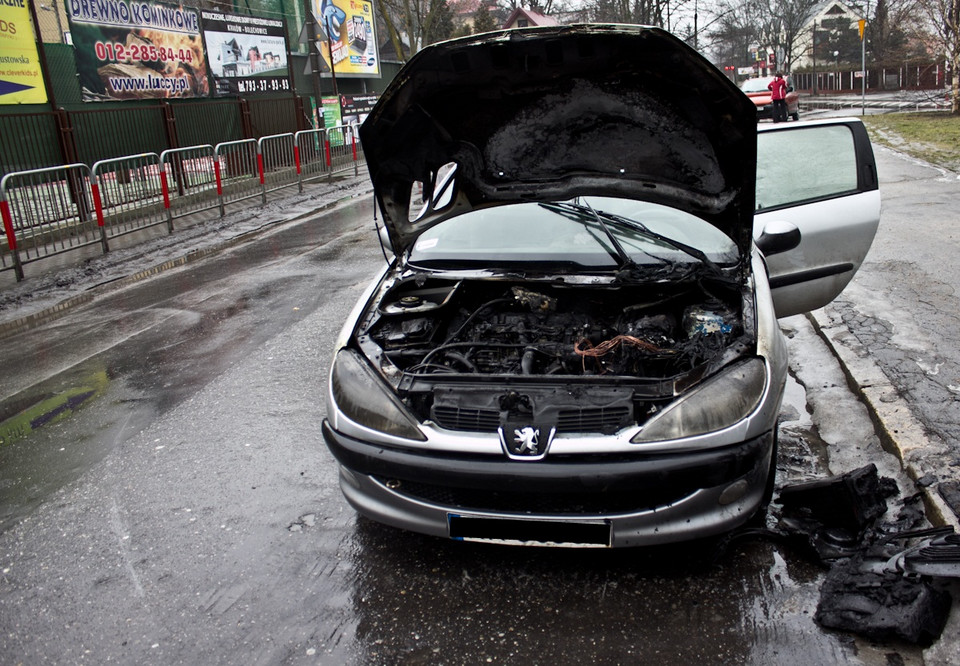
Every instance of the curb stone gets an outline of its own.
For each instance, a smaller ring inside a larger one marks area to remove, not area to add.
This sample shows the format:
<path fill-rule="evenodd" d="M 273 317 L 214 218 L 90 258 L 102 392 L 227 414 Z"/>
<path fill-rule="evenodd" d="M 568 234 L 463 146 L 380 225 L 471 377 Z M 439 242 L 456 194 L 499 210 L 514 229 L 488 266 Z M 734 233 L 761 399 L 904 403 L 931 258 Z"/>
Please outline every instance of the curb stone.
<path fill-rule="evenodd" d="M 897 456 L 909 477 L 915 482 L 928 474 L 936 474 L 939 470 L 926 468 L 924 452 L 938 444 L 934 436 L 928 434 L 922 424 L 913 414 L 907 402 L 870 355 L 866 347 L 860 343 L 838 316 L 832 317 L 829 307 L 806 314 L 815 330 L 838 360 L 852 390 L 861 397 L 874 423 L 883 448 Z M 936 484 L 917 488 L 923 493 L 928 521 L 937 526 L 951 526 L 960 533 L 960 522 L 951 508 L 936 491 Z"/>

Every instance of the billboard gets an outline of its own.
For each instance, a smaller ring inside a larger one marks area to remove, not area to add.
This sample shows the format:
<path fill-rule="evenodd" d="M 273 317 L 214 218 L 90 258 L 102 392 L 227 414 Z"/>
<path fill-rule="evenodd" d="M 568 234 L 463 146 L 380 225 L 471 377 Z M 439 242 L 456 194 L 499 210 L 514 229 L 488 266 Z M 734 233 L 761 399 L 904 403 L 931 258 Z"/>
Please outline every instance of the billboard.
<path fill-rule="evenodd" d="M 365 121 L 367 117 L 373 109 L 379 97 L 377 94 L 369 94 L 365 95 L 341 95 L 341 123 L 346 125 L 359 124 Z"/>
<path fill-rule="evenodd" d="M 200 97 L 210 94 L 200 27 L 198 9 L 147 0 L 66 0 L 67 10 L 84 101 Z"/>
<path fill-rule="evenodd" d="M 273 19 L 250 16 L 225 14 L 212 11 L 201 11 L 204 40 L 214 86 L 214 94 L 219 96 L 268 92 L 282 92 L 291 90 L 288 63 L 285 25 L 283 19 Z"/>
<path fill-rule="evenodd" d="M 314 13 L 318 28 L 318 45 L 327 70 L 333 67 L 336 76 L 351 77 L 380 78 L 380 70 L 372 3 L 367 1 L 353 0 L 312 0 Z"/>
<path fill-rule="evenodd" d="M 0 4 L 0 104 L 36 104 L 48 102 L 45 89 L 27 0 L 3 0 Z"/>

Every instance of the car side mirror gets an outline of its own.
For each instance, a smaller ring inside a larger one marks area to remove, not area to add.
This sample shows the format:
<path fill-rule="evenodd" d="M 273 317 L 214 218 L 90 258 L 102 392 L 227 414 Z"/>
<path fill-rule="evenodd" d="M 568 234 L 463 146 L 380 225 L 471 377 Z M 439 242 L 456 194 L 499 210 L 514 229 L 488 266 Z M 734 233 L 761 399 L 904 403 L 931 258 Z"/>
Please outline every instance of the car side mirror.
<path fill-rule="evenodd" d="M 766 257 L 791 250 L 797 247 L 801 241 L 801 234 L 799 229 L 791 223 L 785 221 L 773 220 L 765 225 L 760 236 L 756 241 L 756 245 Z"/>

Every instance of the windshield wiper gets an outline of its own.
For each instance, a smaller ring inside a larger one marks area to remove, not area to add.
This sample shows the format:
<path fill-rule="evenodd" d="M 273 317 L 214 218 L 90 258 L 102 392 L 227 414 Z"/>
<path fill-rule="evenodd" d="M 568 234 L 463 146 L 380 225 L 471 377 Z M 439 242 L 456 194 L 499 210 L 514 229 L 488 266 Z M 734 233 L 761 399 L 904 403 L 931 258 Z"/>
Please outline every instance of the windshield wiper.
<path fill-rule="evenodd" d="M 684 279 L 685 277 L 709 275 L 715 278 L 728 279 L 721 268 L 706 255 L 702 250 L 654 231 L 639 221 L 616 214 L 594 209 L 588 202 L 577 204 L 566 202 L 540 202 L 539 206 L 563 215 L 571 215 L 581 219 L 589 216 L 597 222 L 615 249 L 610 255 L 619 262 L 617 279 L 622 280 L 638 281 L 655 276 L 665 278 L 673 274 L 673 279 Z M 644 250 L 640 250 L 644 254 L 659 262 L 660 266 L 653 269 L 639 265 L 629 256 L 606 223 L 610 222 L 637 231 L 650 239 L 658 241 L 695 259 L 699 262 L 697 267 L 681 271 L 677 263 Z M 675 275 L 679 272 L 683 272 L 680 278 Z"/>
<path fill-rule="evenodd" d="M 580 220 L 588 213 L 599 225 L 615 251 L 608 251 L 612 258 L 618 262 L 618 270 L 643 270 L 629 255 L 601 217 L 589 204 L 585 205 L 574 204 L 566 202 L 542 202 L 538 205 L 548 210 L 562 214 L 573 214 Z M 670 264 L 666 259 L 644 252 L 646 254 L 663 265 Z"/>
<path fill-rule="evenodd" d="M 724 276 L 723 270 L 711 260 L 707 256 L 702 250 L 653 231 L 638 221 L 634 219 L 603 211 L 593 211 L 598 215 L 603 217 L 612 222 L 623 225 L 636 230 L 651 238 L 659 241 L 684 253 L 699 261 L 717 276 Z"/>

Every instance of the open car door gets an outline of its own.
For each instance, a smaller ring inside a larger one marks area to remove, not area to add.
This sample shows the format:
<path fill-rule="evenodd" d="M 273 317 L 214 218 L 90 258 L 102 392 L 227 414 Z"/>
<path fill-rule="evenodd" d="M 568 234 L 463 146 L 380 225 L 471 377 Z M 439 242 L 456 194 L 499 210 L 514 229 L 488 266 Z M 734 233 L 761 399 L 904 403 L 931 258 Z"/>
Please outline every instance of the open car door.
<path fill-rule="evenodd" d="M 878 227 L 881 207 L 875 159 L 865 127 L 859 119 L 844 118 L 808 122 L 774 124 L 758 127 L 756 204 L 754 239 L 760 239 L 765 229 L 782 229 L 792 224 L 800 231 L 800 242 L 795 248 L 767 256 L 766 261 L 777 317 L 784 317 L 820 308 L 832 301 L 851 280 L 868 252 Z"/>

